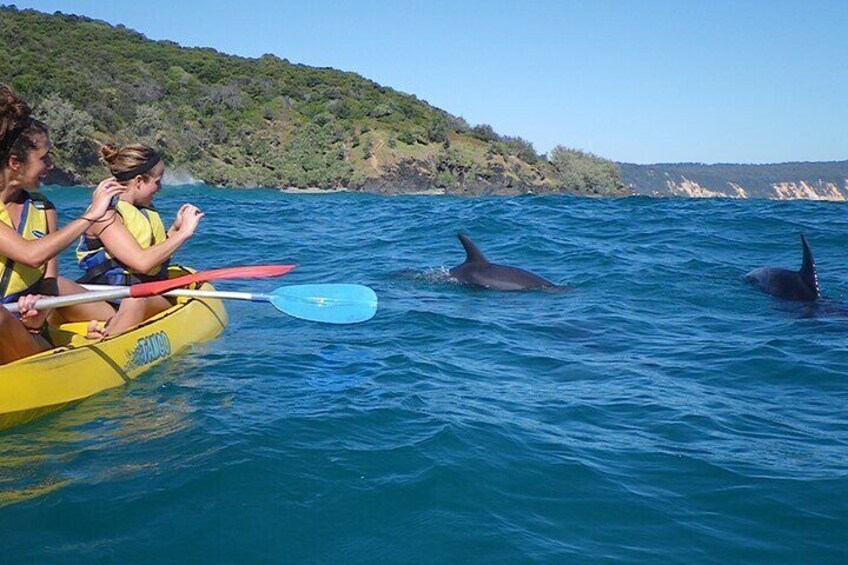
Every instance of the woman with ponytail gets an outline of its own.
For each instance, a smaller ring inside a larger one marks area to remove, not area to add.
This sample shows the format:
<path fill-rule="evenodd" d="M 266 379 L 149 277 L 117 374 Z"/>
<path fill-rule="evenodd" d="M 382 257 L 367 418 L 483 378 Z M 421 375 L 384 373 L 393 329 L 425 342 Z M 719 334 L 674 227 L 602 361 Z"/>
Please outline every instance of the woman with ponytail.
<path fill-rule="evenodd" d="M 119 147 L 107 143 L 101 149 L 101 156 L 115 181 L 126 187 L 116 204 L 104 217 L 104 221 L 89 226 L 77 249 L 78 263 L 85 273 L 80 282 L 113 285 L 128 285 L 167 278 L 170 258 L 194 233 L 203 215 L 198 208 L 190 204 L 183 204 L 170 228 L 166 230 L 159 214 L 153 206 L 154 197 L 160 190 L 165 167 L 160 155 L 147 145 L 136 144 Z M 165 297 L 155 296 L 146 298 L 129 298 L 122 300 L 116 314 L 103 326 L 93 321 L 89 327 L 89 337 L 104 337 L 117 334 L 168 308 L 171 304 Z"/>
<path fill-rule="evenodd" d="M 91 204 L 83 215 L 58 230 L 56 210 L 48 200 L 35 191 L 52 168 L 51 145 L 46 125 L 31 117 L 31 108 L 7 86 L 0 84 L 0 299 L 3 303 L 18 302 L 20 309 L 19 318 L 0 306 L 0 364 L 10 362 L 50 348 L 44 332 L 48 312 L 34 310 L 34 303 L 44 294 L 84 292 L 81 286 L 58 276 L 58 255 L 90 227 L 102 221 L 109 210 L 110 200 L 127 189 L 113 179 L 102 182 L 93 193 Z M 105 302 L 64 309 L 60 317 L 73 321 L 98 318 L 110 307 Z"/>

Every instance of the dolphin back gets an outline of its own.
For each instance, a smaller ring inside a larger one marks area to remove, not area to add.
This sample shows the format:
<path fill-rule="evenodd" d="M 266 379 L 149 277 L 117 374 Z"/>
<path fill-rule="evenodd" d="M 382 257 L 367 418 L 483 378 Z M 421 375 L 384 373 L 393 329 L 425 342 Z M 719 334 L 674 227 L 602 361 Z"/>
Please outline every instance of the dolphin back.
<path fill-rule="evenodd" d="M 756 269 L 748 273 L 745 278 L 751 283 L 759 287 L 767 293 L 780 298 L 788 300 L 806 302 L 814 302 L 821 298 L 815 264 L 811 250 L 805 238 L 801 235 L 803 251 L 803 257 L 801 269 L 796 271 L 781 268 L 765 267 Z"/>
<path fill-rule="evenodd" d="M 559 288 L 555 284 L 548 280 L 535 274 L 516 267 L 491 263 L 484 257 L 482 253 L 468 237 L 460 233 L 458 236 L 466 252 L 466 262 L 450 269 L 450 273 L 460 284 L 483 289 L 508 291 L 529 290 L 548 288 Z"/>
<path fill-rule="evenodd" d="M 496 290 L 530 290 L 556 287 L 555 283 L 534 273 L 515 267 L 504 265 L 490 264 L 487 272 L 481 274 L 486 280 L 486 287 Z"/>

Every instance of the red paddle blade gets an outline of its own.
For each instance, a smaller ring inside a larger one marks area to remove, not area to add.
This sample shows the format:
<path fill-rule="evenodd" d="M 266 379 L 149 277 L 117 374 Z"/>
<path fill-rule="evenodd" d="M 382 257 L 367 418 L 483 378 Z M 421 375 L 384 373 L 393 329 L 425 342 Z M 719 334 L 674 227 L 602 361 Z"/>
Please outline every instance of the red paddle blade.
<path fill-rule="evenodd" d="M 258 265 L 252 266 L 224 268 L 200 272 L 182 276 L 173 279 L 137 284 L 129 287 L 130 297 L 144 297 L 157 295 L 189 284 L 214 280 L 248 278 L 264 278 L 277 277 L 285 275 L 295 268 L 295 265 Z"/>

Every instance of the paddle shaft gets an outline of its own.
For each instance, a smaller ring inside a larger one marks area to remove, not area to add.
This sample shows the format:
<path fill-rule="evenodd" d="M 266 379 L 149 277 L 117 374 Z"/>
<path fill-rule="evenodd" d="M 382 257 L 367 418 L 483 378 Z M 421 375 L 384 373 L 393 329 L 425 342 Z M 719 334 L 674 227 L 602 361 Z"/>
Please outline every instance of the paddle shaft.
<path fill-rule="evenodd" d="M 274 277 L 285 275 L 293 269 L 295 265 L 259 265 L 257 266 L 233 267 L 193 273 L 171 279 L 138 284 L 125 287 L 108 287 L 104 290 L 53 297 L 46 297 L 38 300 L 34 306 L 38 310 L 63 307 L 80 304 L 103 301 L 115 301 L 130 297 L 145 297 L 164 294 L 179 287 L 198 282 L 223 279 L 254 278 L 261 278 Z M 11 312 L 18 312 L 18 304 L 3 304 Z"/>
<path fill-rule="evenodd" d="M 364 285 L 344 284 L 326 284 L 324 285 L 295 285 L 277 288 L 270 294 L 208 290 L 178 289 L 157 292 L 157 295 L 205 299 L 230 299 L 270 303 L 278 310 L 286 314 L 300 319 L 325 323 L 344 324 L 363 322 L 373 317 L 377 308 L 377 297 L 373 290 Z M 132 287 L 91 285 L 83 285 L 91 292 L 41 299 L 36 304 L 37 309 L 48 308 L 57 304 L 64 305 L 103 300 L 118 300 L 132 296 Z M 17 304 L 5 305 L 12 311 L 17 310 Z"/>
<path fill-rule="evenodd" d="M 163 296 L 174 297 L 208 298 L 211 299 L 225 299 L 242 300 L 258 302 L 271 300 L 271 296 L 266 294 L 261 294 L 241 292 L 196 290 L 190 289 L 175 289 L 162 294 Z M 98 292 L 118 290 L 126 287 L 103 285 L 81 285 L 85 288 L 91 291 Z"/>
<path fill-rule="evenodd" d="M 55 297 L 47 297 L 39 299 L 35 304 L 35 309 L 40 311 L 45 309 L 65 307 L 75 305 L 103 301 L 111 301 L 120 300 L 131 296 L 130 287 L 116 287 L 115 289 L 66 295 Z M 13 313 L 18 312 L 19 308 L 17 303 L 10 303 L 2 305 L 8 310 Z"/>
<path fill-rule="evenodd" d="M 217 299 L 225 299 L 242 300 L 256 302 L 269 302 L 273 301 L 274 296 L 270 294 L 224 291 L 211 291 L 188 289 L 175 289 L 161 294 L 162 296 Z M 126 288 L 121 286 L 99 285 L 82 285 L 85 289 L 96 292 L 108 292 L 115 291 Z M 310 300 L 313 302 L 324 302 L 329 304 L 346 301 L 343 299 L 336 299 L 332 297 L 317 297 Z M 299 285 L 293 285 L 295 288 Z"/>

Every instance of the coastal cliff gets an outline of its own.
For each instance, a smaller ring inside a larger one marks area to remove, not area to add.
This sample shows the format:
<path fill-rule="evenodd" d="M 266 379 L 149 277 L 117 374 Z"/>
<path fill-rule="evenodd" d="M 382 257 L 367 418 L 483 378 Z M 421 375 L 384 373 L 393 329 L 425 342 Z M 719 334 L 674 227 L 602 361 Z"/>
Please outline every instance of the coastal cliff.
<path fill-rule="evenodd" d="M 723 164 L 709 165 L 693 163 L 647 165 L 619 164 L 623 182 L 637 194 L 660 197 L 727 198 L 761 198 L 781 200 L 800 199 L 834 201 L 848 201 L 848 161 L 814 163 L 808 162 L 756 165 L 745 165 Z"/>

